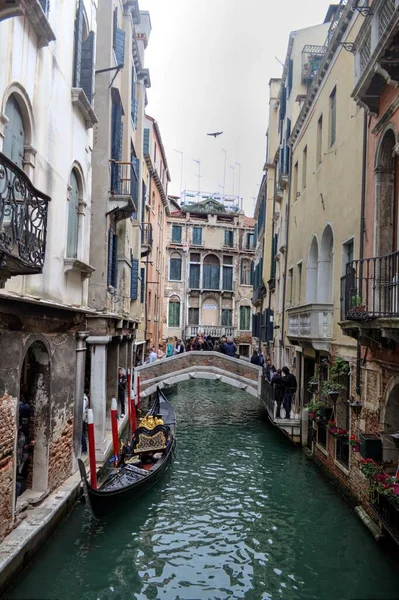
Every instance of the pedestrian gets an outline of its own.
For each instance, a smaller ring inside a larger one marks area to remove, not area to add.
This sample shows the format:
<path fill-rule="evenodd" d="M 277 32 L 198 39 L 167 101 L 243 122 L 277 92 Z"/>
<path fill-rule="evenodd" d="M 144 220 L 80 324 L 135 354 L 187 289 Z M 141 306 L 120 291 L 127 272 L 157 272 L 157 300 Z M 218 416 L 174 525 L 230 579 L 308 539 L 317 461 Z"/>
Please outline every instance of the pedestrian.
<path fill-rule="evenodd" d="M 258 356 L 258 365 L 262 367 L 264 367 L 263 366 L 265 362 L 263 354 L 261 350 L 260 349 Z"/>
<path fill-rule="evenodd" d="M 168 338 L 167 348 L 166 353 L 166 357 L 170 357 L 173 356 L 173 343 L 172 338 Z"/>
<path fill-rule="evenodd" d="M 86 433 L 87 421 L 88 401 L 88 397 L 86 393 L 84 393 L 83 398 L 83 408 L 82 429 L 82 445 L 81 450 L 82 454 L 86 454 L 87 452 L 87 446 Z"/>
<path fill-rule="evenodd" d="M 204 350 L 211 351 L 215 350 L 214 349 L 213 341 L 211 335 L 208 335 L 205 340 L 204 342 L 205 348 L 204 346 Z"/>
<path fill-rule="evenodd" d="M 281 418 L 281 407 L 283 402 L 284 394 L 284 380 L 282 376 L 282 372 L 279 368 L 273 376 L 272 383 L 274 391 L 274 400 L 276 401 L 277 405 L 276 418 Z"/>
<path fill-rule="evenodd" d="M 159 347 L 157 353 L 157 358 L 159 359 L 163 359 L 161 358 L 165 357 L 165 351 L 164 353 L 162 344 L 159 344 Z"/>
<path fill-rule="evenodd" d="M 284 376 L 283 380 L 284 382 L 284 398 L 283 403 L 286 415 L 285 416 L 286 419 L 290 419 L 291 409 L 294 394 L 296 393 L 297 387 L 297 381 L 295 375 L 291 373 L 288 367 L 284 366 L 282 369 Z"/>
<path fill-rule="evenodd" d="M 226 354 L 226 339 L 223 335 L 220 339 L 219 348 L 220 352 L 224 354 Z"/>
<path fill-rule="evenodd" d="M 265 377 L 267 381 L 271 382 L 271 380 L 273 373 L 275 370 L 274 366 L 272 364 L 270 357 L 268 357 L 266 361 L 265 370 Z"/>
<path fill-rule="evenodd" d="M 121 417 L 123 418 L 125 415 L 125 402 L 126 382 L 127 380 L 122 368 L 120 367 L 119 366 L 118 373 L 118 398 L 120 403 L 121 409 Z"/>
<path fill-rule="evenodd" d="M 157 354 L 155 350 L 155 349 L 154 345 L 151 349 L 148 360 L 149 363 L 152 363 L 156 361 L 158 357 L 157 358 Z"/>
<path fill-rule="evenodd" d="M 234 342 L 231 338 L 229 338 L 225 346 L 225 352 L 227 356 L 231 357 L 235 357 L 237 349 L 237 348 Z"/>
<path fill-rule="evenodd" d="M 258 365 L 259 363 L 259 358 L 258 353 L 256 349 L 254 349 L 250 361 L 253 364 Z"/>

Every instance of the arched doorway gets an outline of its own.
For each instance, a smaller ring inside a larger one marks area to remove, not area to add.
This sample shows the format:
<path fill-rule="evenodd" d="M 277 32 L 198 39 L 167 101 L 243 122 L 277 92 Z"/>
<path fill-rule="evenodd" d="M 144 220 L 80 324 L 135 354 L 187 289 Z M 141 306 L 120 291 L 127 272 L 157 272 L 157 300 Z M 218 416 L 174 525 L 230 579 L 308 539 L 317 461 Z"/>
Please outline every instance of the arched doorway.
<path fill-rule="evenodd" d="M 312 241 L 308 259 L 307 267 L 306 290 L 306 303 L 315 303 L 317 300 L 317 291 L 318 269 L 318 245 L 316 236 L 314 236 Z"/>
<path fill-rule="evenodd" d="M 29 489 L 35 492 L 46 492 L 48 485 L 48 473 L 50 430 L 50 359 L 48 351 L 44 343 L 40 341 L 35 341 L 27 349 L 21 372 L 20 387 L 20 397 L 18 421 L 18 433 L 16 475 L 20 494 Z"/>
<path fill-rule="evenodd" d="M 319 259 L 318 264 L 317 282 L 318 302 L 324 304 L 333 304 L 333 233 L 330 225 L 327 225 L 324 230 L 321 238 Z"/>
<path fill-rule="evenodd" d="M 376 208 L 376 256 L 382 256 L 388 254 L 399 249 L 398 204 L 399 191 L 398 162 L 398 157 L 394 150 L 396 143 L 394 131 L 388 128 L 381 140 L 376 160 L 375 177 L 376 185 L 375 190 L 376 196 L 376 200 L 375 204 Z"/>

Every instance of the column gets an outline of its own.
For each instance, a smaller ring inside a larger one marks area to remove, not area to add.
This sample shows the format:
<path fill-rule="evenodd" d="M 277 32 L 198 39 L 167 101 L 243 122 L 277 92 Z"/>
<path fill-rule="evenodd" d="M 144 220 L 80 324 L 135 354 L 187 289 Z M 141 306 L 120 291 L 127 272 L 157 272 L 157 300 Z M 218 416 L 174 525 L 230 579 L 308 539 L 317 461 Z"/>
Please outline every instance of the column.
<path fill-rule="evenodd" d="M 87 343 L 91 345 L 91 363 L 90 386 L 90 404 L 93 411 L 94 417 L 96 449 L 96 461 L 101 462 L 105 459 L 106 445 L 106 410 L 107 388 L 106 373 L 107 375 L 107 344 L 112 341 L 112 336 L 88 336 Z"/>
<path fill-rule="evenodd" d="M 86 341 L 89 335 L 89 332 L 78 332 L 76 335 L 77 339 L 76 348 L 76 367 L 75 392 L 74 415 L 73 444 L 72 467 L 72 474 L 78 469 L 77 460 L 81 455 L 83 416 L 83 402 L 85 373 L 86 351 L 87 350 Z"/>
<path fill-rule="evenodd" d="M 107 411 L 106 426 L 107 430 L 111 431 L 111 422 L 110 418 L 111 402 L 112 397 L 118 398 L 118 370 L 119 366 L 123 367 L 123 364 L 120 364 L 120 344 L 121 344 L 119 336 L 111 337 L 111 342 L 108 347 L 106 373 L 106 388 L 107 392 L 106 399 L 106 413 Z M 118 413 L 120 416 L 120 407 L 118 403 Z"/>

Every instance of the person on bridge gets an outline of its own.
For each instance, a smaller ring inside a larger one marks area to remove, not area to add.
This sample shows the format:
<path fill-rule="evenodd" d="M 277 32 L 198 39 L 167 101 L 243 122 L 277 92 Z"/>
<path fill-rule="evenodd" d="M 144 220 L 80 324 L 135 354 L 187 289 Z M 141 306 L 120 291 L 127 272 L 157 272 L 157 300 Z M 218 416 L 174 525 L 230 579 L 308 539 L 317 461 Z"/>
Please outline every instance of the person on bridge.
<path fill-rule="evenodd" d="M 155 350 L 155 347 L 152 347 L 149 355 L 148 362 L 151 363 L 155 362 L 157 359 L 157 354 Z"/>
<path fill-rule="evenodd" d="M 167 345 L 166 357 L 170 357 L 173 356 L 173 339 L 169 337 Z"/>
<path fill-rule="evenodd" d="M 231 338 L 229 338 L 225 345 L 225 352 L 227 356 L 231 357 L 235 357 L 237 349 L 237 348 L 234 342 Z"/>
<path fill-rule="evenodd" d="M 283 405 L 286 413 L 285 418 L 290 420 L 291 409 L 293 397 L 296 392 L 297 388 L 297 381 L 295 375 L 292 373 L 290 373 L 289 367 L 285 366 L 281 369 L 284 374 L 283 382 L 284 380 L 284 398 Z"/>
<path fill-rule="evenodd" d="M 272 383 L 274 390 L 274 398 L 277 404 L 276 418 L 281 418 L 281 414 L 280 412 L 284 397 L 284 379 L 282 376 L 282 370 L 278 369 L 274 375 L 272 379 Z"/>
<path fill-rule="evenodd" d="M 252 364 L 259 365 L 259 358 L 258 353 L 256 349 L 254 349 L 250 361 Z"/>
<path fill-rule="evenodd" d="M 163 359 L 161 358 L 165 357 L 165 351 L 164 353 L 162 344 L 159 344 L 159 347 L 157 353 L 157 358 L 159 359 Z"/>

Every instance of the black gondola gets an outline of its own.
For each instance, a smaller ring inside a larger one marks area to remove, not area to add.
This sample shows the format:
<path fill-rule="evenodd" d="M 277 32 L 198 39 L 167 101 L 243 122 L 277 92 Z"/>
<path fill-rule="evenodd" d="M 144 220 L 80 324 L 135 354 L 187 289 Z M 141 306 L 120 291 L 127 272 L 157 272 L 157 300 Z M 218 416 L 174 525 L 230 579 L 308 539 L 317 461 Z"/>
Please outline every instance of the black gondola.
<path fill-rule="evenodd" d="M 131 449 L 123 455 L 119 466 L 113 470 L 98 489 L 94 489 L 88 481 L 84 463 L 79 459 L 79 467 L 86 498 L 95 517 L 99 519 L 111 514 L 129 501 L 133 501 L 140 496 L 156 483 L 164 474 L 171 461 L 175 442 L 176 427 L 175 414 L 173 408 L 158 387 L 155 401 L 146 417 L 159 418 L 164 422 L 150 429 L 141 425 L 137 429 L 133 437 Z M 157 458 L 154 463 L 146 462 Z M 140 465 L 142 459 L 144 460 L 144 464 Z"/>

